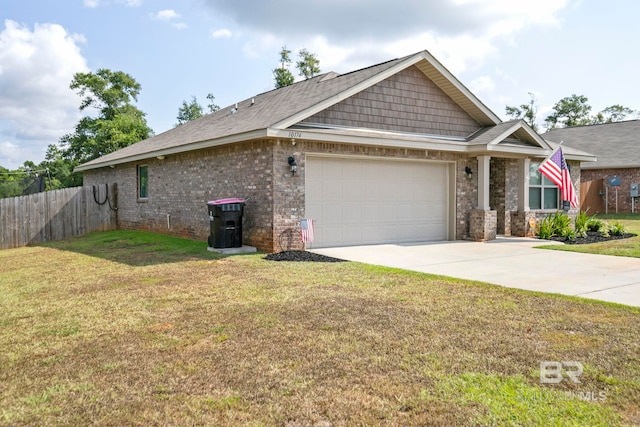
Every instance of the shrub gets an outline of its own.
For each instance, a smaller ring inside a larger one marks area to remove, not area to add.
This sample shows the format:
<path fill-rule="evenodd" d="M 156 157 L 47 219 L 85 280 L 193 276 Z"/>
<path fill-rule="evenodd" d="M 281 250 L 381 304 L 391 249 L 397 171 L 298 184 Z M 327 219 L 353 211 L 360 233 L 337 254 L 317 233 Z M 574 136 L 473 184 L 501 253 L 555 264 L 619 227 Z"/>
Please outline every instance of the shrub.
<path fill-rule="evenodd" d="M 621 236 L 625 234 L 626 232 L 625 227 L 617 221 L 614 222 L 608 225 L 607 230 L 609 235 L 617 236 Z"/>
<path fill-rule="evenodd" d="M 577 235 L 576 231 L 569 227 L 562 230 L 560 236 L 565 238 L 567 240 L 575 240 Z"/>
<path fill-rule="evenodd" d="M 582 211 L 578 213 L 575 222 L 575 234 L 578 236 L 585 237 L 587 233 L 589 218 L 586 213 L 586 212 Z"/>
<path fill-rule="evenodd" d="M 541 221 L 540 222 L 538 228 L 538 238 L 548 240 L 553 236 L 553 225 L 551 216 L 548 216 Z"/>
<path fill-rule="evenodd" d="M 557 211 L 552 217 L 552 220 L 554 232 L 555 235 L 564 236 L 567 232 L 567 230 L 571 230 L 571 219 L 566 213 Z"/>
<path fill-rule="evenodd" d="M 571 219 L 565 212 L 556 212 L 555 214 L 549 215 L 541 221 L 538 230 L 538 237 L 542 239 L 550 239 L 551 237 L 558 236 L 575 239 L 575 232 L 571 226 Z"/>
<path fill-rule="evenodd" d="M 597 232 L 604 228 L 605 223 L 603 220 L 599 219 L 594 216 L 588 218 L 586 225 L 587 229 L 587 231 L 596 232 Z"/>

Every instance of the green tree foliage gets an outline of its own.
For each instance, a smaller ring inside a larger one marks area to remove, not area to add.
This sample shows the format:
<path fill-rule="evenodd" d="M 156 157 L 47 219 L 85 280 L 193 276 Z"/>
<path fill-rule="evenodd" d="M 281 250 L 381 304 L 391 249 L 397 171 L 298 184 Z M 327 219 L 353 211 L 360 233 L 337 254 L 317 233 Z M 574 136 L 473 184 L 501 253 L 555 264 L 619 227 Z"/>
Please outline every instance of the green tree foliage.
<path fill-rule="evenodd" d="M 196 97 L 192 96 L 191 102 L 183 101 L 182 106 L 179 108 L 177 117 L 178 121 L 176 127 L 185 123 L 198 119 L 204 115 L 204 109 L 198 102 Z M 211 92 L 207 96 L 209 103 L 207 106 L 209 114 L 217 111 L 221 108 L 215 103 L 215 97 Z"/>
<path fill-rule="evenodd" d="M 592 124 L 598 124 L 611 123 L 623 121 L 629 116 L 635 113 L 635 111 L 627 107 L 617 104 L 615 104 L 606 108 L 597 114 L 592 120 Z"/>
<path fill-rule="evenodd" d="M 38 169 L 48 169 L 51 180 L 47 182 L 47 190 L 51 190 L 78 186 L 82 185 L 82 173 L 74 172 L 74 168 L 78 165 L 76 161 L 65 158 L 64 153 L 57 145 L 50 144 L 45 155 L 45 159 L 38 167 Z"/>
<path fill-rule="evenodd" d="M 586 125 L 591 123 L 590 113 L 591 107 L 588 103 L 588 98 L 583 95 L 572 94 L 571 96 L 563 98 L 553 106 L 553 111 L 545 120 L 549 127 L 550 130 L 558 127 L 565 127 Z"/>
<path fill-rule="evenodd" d="M 209 100 L 209 104 L 207 106 L 209 110 L 209 114 L 217 111 L 220 110 L 220 106 L 215 103 L 215 96 L 212 94 L 214 93 L 210 93 L 205 97 Z"/>
<path fill-rule="evenodd" d="M 559 127 L 566 127 L 619 122 L 625 120 L 629 116 L 637 112 L 627 107 L 617 104 L 608 107 L 593 116 L 590 116 L 591 107 L 586 96 L 573 94 L 569 97 L 565 97 L 555 104 L 553 108 L 553 112 L 544 120 L 549 125 L 549 129 L 553 129 Z"/>
<path fill-rule="evenodd" d="M 23 189 L 20 183 L 19 179 L 23 178 L 22 174 L 19 174 L 18 171 L 11 171 L 1 166 L 0 167 L 0 198 L 4 198 L 18 196 L 22 194 Z"/>
<path fill-rule="evenodd" d="M 537 107 L 535 101 L 535 97 L 533 93 L 529 92 L 530 98 L 530 102 L 527 104 L 523 104 L 517 107 L 511 106 L 506 106 L 505 109 L 506 114 L 513 119 L 522 119 L 528 124 L 536 131 L 538 131 L 538 126 L 536 122 L 537 111 Z"/>
<path fill-rule="evenodd" d="M 176 127 L 188 122 L 195 120 L 203 116 L 203 110 L 202 106 L 198 103 L 195 96 L 193 96 L 191 102 L 187 103 L 186 101 L 183 101 L 182 106 L 179 108 L 177 117 L 178 123 L 175 125 Z"/>
<path fill-rule="evenodd" d="M 309 52 L 306 48 L 299 51 L 299 61 L 296 62 L 296 67 L 299 71 L 299 75 L 305 77 L 306 80 L 313 77 L 321 72 L 319 65 L 319 61 L 314 53 Z"/>
<path fill-rule="evenodd" d="M 60 144 L 64 149 L 64 157 L 80 164 L 112 152 L 149 137 L 153 134 L 146 121 L 145 114 L 132 104 L 137 98 L 141 87 L 132 76 L 120 71 L 114 72 L 107 69 L 100 69 L 95 73 L 76 73 L 70 87 L 78 92 L 81 99 L 80 112 L 90 108 L 97 111 L 97 117 L 84 116 L 76 126 L 74 133 L 65 135 L 60 139 Z"/>
<path fill-rule="evenodd" d="M 272 71 L 273 73 L 275 81 L 275 87 L 278 88 L 284 87 L 290 85 L 294 83 L 295 79 L 288 67 L 291 65 L 292 61 L 290 57 L 291 51 L 286 48 L 286 46 L 283 46 L 280 52 L 280 66 Z"/>

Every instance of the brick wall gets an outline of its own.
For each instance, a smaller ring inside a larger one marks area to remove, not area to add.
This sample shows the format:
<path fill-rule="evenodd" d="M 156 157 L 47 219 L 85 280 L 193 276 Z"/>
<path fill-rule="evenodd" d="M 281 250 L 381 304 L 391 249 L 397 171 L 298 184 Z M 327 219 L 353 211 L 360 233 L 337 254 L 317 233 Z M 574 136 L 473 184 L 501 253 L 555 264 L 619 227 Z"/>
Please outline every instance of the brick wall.
<path fill-rule="evenodd" d="M 640 168 L 620 168 L 616 169 L 590 169 L 582 170 L 582 176 L 581 178 L 584 182 L 596 179 L 603 179 L 605 188 L 608 188 L 608 213 L 616 212 L 616 188 L 609 185 L 608 180 L 610 177 L 617 176 L 621 179 L 621 184 L 618 188 L 618 212 L 631 212 L 632 202 L 630 195 L 630 184 L 635 183 L 640 183 Z M 640 212 L 640 198 L 636 198 L 635 203 L 635 212 Z"/>
<path fill-rule="evenodd" d="M 469 214 L 470 230 L 469 239 L 476 241 L 486 241 L 496 239 L 497 221 L 497 210 L 471 210 Z"/>
<path fill-rule="evenodd" d="M 279 251 L 278 239 L 286 230 L 293 229 L 297 246 L 302 247 L 298 236 L 299 220 L 305 216 L 305 153 L 332 153 L 338 155 L 350 155 L 447 161 L 455 165 L 456 177 L 455 203 L 456 207 L 455 230 L 457 240 L 470 238 L 470 212 L 477 208 L 477 159 L 462 154 L 412 149 L 402 149 L 300 140 L 294 145 L 288 140 L 264 140 L 224 146 L 171 156 L 161 160 L 155 159 L 85 172 L 85 185 L 118 183 L 118 227 L 124 229 L 140 229 L 198 239 L 206 242 L 209 231 L 206 201 L 229 197 L 249 198 L 243 220 L 243 242 L 267 252 Z M 516 225 L 518 235 L 526 230 L 524 224 L 512 224 L 510 211 L 517 211 L 517 160 L 495 158 L 491 164 L 491 208 L 497 212 L 496 222 L 503 221 L 498 229 L 508 235 Z M 147 201 L 137 200 L 136 166 L 140 164 L 147 164 L 149 176 L 149 196 Z M 298 172 L 292 176 L 287 160 L 289 156 L 294 156 L 298 165 Z M 579 169 L 573 165 L 572 178 L 579 179 Z M 473 177 L 469 179 L 465 172 L 466 165 L 472 169 Z M 526 217 L 515 216 L 516 221 L 526 221 Z M 548 213 L 536 212 L 535 217 L 543 217 Z"/>
<path fill-rule="evenodd" d="M 109 183 L 118 183 L 118 227 L 122 229 L 132 229 L 157 232 L 207 241 L 210 229 L 206 203 L 211 200 L 230 197 L 248 198 L 243 217 L 243 243 L 267 250 L 273 247 L 273 150 L 271 141 L 257 141 L 218 147 L 170 156 L 162 160 L 153 159 L 85 172 L 84 181 L 86 185 Z M 148 165 L 148 200 L 142 201 L 137 199 L 137 165 Z"/>

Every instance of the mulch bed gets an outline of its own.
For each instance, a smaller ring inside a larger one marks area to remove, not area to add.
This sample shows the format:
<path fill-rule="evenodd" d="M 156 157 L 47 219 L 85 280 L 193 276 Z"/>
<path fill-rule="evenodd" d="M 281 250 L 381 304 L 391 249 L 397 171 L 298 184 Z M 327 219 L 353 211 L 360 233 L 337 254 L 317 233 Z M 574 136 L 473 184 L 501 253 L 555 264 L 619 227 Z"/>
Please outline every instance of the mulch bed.
<path fill-rule="evenodd" d="M 276 261 L 290 261 L 313 262 L 345 262 L 345 260 L 340 259 L 326 256 L 306 251 L 294 250 L 284 251 L 276 253 L 270 254 L 264 257 L 265 260 Z"/>
<path fill-rule="evenodd" d="M 586 244 L 616 240 L 634 237 L 636 236 L 636 234 L 626 233 L 622 235 L 617 235 L 605 236 L 598 232 L 587 232 L 587 237 L 577 237 L 573 240 L 567 240 L 566 238 L 557 236 L 550 239 L 550 240 L 562 242 L 568 244 Z"/>

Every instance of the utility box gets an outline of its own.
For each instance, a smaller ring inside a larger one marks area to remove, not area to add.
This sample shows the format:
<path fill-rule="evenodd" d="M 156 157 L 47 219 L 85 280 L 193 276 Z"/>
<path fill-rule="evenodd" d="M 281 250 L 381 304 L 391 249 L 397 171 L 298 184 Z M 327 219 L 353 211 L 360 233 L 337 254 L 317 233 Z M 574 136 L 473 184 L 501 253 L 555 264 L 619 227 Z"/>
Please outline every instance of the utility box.
<path fill-rule="evenodd" d="M 212 248 L 237 248 L 242 247 L 242 219 L 245 200 L 238 198 L 228 198 L 208 202 L 207 204 L 210 223 L 210 234 L 208 238 L 208 245 Z"/>
<path fill-rule="evenodd" d="M 630 197 L 634 198 L 635 197 L 640 197 L 640 188 L 639 190 L 640 184 L 636 183 L 632 183 L 630 186 Z"/>

